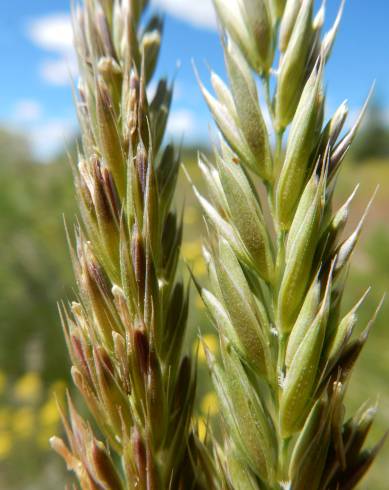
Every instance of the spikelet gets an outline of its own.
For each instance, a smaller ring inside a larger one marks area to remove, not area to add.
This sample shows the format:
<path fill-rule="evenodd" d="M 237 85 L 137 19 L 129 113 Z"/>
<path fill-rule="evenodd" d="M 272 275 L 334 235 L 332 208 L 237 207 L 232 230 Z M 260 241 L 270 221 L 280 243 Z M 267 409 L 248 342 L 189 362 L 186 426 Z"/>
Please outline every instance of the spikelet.
<path fill-rule="evenodd" d="M 324 70 L 332 49 L 343 10 L 343 2 L 331 30 L 323 35 L 325 1 L 315 16 L 314 0 L 214 0 L 221 25 L 229 85 L 212 72 L 211 79 L 215 95 L 201 88 L 221 134 L 221 145 L 215 149 L 214 162 L 200 156 L 199 165 L 206 181 L 209 199 L 195 190 L 206 217 L 209 235 L 205 252 L 211 286 L 199 290 L 220 338 L 221 360 L 208 353 L 208 362 L 215 388 L 220 400 L 225 439 L 224 448 L 218 450 L 218 464 L 226 489 L 265 489 L 321 490 L 353 489 L 370 467 L 385 438 L 371 449 L 363 448 L 377 408 L 364 408 L 349 420 L 345 420 L 344 394 L 354 365 L 366 341 L 374 318 L 358 337 L 354 333 L 364 295 L 351 310 L 342 317 L 340 304 L 345 286 L 346 273 L 370 204 L 356 228 L 346 239 L 342 237 L 355 191 L 340 209 L 333 211 L 332 201 L 338 170 L 355 136 L 365 109 L 354 125 L 342 135 L 348 111 L 344 102 L 324 126 L 323 115 L 325 100 L 323 89 Z M 276 143 L 273 150 L 272 138 L 263 116 L 266 109 L 260 106 L 256 76 L 261 78 Z M 266 218 L 265 205 L 257 189 L 258 176 L 265 186 L 272 223 Z M 267 51 L 269 32 L 278 41 L 276 50 Z"/>
<path fill-rule="evenodd" d="M 175 278 L 182 235 L 182 223 L 171 206 L 181 157 L 171 145 L 162 146 L 173 89 L 166 80 L 159 81 L 155 95 L 149 100 L 147 86 L 155 69 L 161 42 L 162 20 L 156 15 L 145 23 L 142 19 L 147 0 L 85 0 L 83 6 L 76 6 L 73 13 L 74 38 L 80 73 L 79 91 L 76 101 L 82 140 L 78 163 L 74 172 L 82 222 L 76 229 L 76 241 L 72 254 L 79 295 L 78 301 L 60 309 L 72 365 L 72 377 L 98 427 L 101 441 L 94 436 L 91 426 L 80 417 L 70 398 L 68 402 L 69 420 L 63 415 L 69 446 L 56 437 L 52 439 L 52 447 L 63 456 L 69 469 L 75 472 L 81 488 L 114 490 L 187 488 L 206 489 L 214 488 L 214 480 L 205 447 L 192 427 L 192 411 L 195 394 L 194 363 L 182 353 L 188 310 L 188 293 L 182 282 L 176 282 Z"/>

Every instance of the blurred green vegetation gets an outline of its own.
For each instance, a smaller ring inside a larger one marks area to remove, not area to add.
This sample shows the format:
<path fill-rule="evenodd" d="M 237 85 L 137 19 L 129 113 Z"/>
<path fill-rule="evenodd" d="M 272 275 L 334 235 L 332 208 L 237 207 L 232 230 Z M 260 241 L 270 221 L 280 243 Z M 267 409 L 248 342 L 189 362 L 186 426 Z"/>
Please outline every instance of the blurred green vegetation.
<path fill-rule="evenodd" d="M 56 306 L 58 300 L 74 297 L 73 278 L 63 225 L 63 213 L 70 224 L 74 222 L 76 210 L 70 165 L 66 156 L 62 156 L 47 164 L 36 162 L 25 139 L 2 130 L 0 134 L 0 174 L 2 182 L 0 197 L 0 227 L 3 244 L 0 266 L 0 488 L 10 490 L 51 490 L 64 487 L 65 469 L 59 458 L 51 453 L 48 446 L 48 436 L 61 430 L 52 392 L 61 398 L 68 379 L 68 361 Z M 357 183 L 361 185 L 353 205 L 348 232 L 355 226 L 377 183 L 381 185 L 354 258 L 344 308 L 349 308 L 361 295 L 367 287 L 373 286 L 360 318 L 360 329 L 364 326 L 375 309 L 382 295 L 389 287 L 389 161 L 369 158 L 362 166 L 347 162 L 340 176 L 337 201 L 340 206 Z M 350 386 L 349 407 L 355 409 L 368 398 L 373 404 L 378 395 L 379 408 L 376 425 L 371 436 L 373 440 L 385 431 L 389 424 L 389 397 L 388 384 L 389 362 L 387 358 L 389 306 L 388 301 L 382 309 Z M 192 286 L 192 311 L 190 318 L 188 349 L 199 354 L 199 385 L 196 415 L 201 433 L 206 417 L 217 415 L 218 405 L 209 380 L 203 351 L 196 340 L 200 331 L 211 350 L 217 351 L 217 339 L 209 324 L 202 304 Z M 186 205 L 183 256 L 201 282 L 206 282 L 206 267 L 201 255 L 202 216 L 186 178 L 182 173 L 178 185 L 177 208 Z M 389 468 L 386 462 L 389 457 L 389 443 L 382 452 L 366 483 L 361 488 L 384 490 L 388 488 Z M 183 160 L 194 182 L 201 188 L 201 176 L 195 163 L 196 151 L 184 148 Z M 185 266 L 181 273 L 188 277 Z"/>
<path fill-rule="evenodd" d="M 384 103 L 376 96 L 370 103 L 356 142 L 355 143 L 352 148 L 352 159 L 357 163 L 363 163 L 372 158 L 389 158 L 389 129 L 387 119 L 387 114 L 383 111 Z"/>
<path fill-rule="evenodd" d="M 2 183 L 2 191 L 0 195 L 0 227 L 3 244 L 2 258 L 0 262 L 0 315 L 1 331 L 0 364 L 7 372 L 17 375 L 31 369 L 44 372 L 47 383 L 64 376 L 67 371 L 67 364 L 63 346 L 58 341 L 58 318 L 56 304 L 60 298 L 65 298 L 69 295 L 72 282 L 72 274 L 64 231 L 62 215 L 73 216 L 75 212 L 75 206 L 71 181 L 71 170 L 64 156 L 49 164 L 40 164 L 32 159 L 30 149 L 27 144 L 20 136 L 10 135 L 2 131 L 0 135 L 0 179 Z"/>
<path fill-rule="evenodd" d="M 381 299 L 389 290 L 389 161 L 371 158 L 362 165 L 355 166 L 352 162 L 347 162 L 340 176 L 338 197 L 344 199 L 356 184 L 361 184 L 353 205 L 353 211 L 350 217 L 350 223 L 355 226 L 365 207 L 378 185 L 378 191 L 364 228 L 360 243 L 353 257 L 344 308 L 349 308 L 368 287 L 372 288 L 360 313 L 360 329 L 367 324 Z M 387 297 L 371 332 L 370 337 L 353 374 L 348 397 L 350 410 L 356 410 L 366 399 L 372 404 L 377 403 L 378 409 L 377 418 L 370 437 L 370 442 L 378 439 L 389 428 L 389 391 L 388 387 L 389 363 L 387 352 L 389 341 L 388 331 L 389 313 L 389 302 Z M 387 464 L 389 457 L 389 446 L 387 442 L 364 484 L 360 484 L 362 489 L 387 490 L 389 481 L 389 468 Z"/>
<path fill-rule="evenodd" d="M 2 241 L 2 251 L 0 265 L 0 482 L 0 488 L 11 489 L 35 488 L 40 489 L 58 488 L 64 475 L 63 466 L 49 451 L 48 440 L 50 435 L 58 430 L 58 417 L 52 395 L 53 387 L 65 384 L 69 370 L 57 309 L 58 300 L 70 297 L 73 283 L 72 273 L 63 225 L 63 213 L 72 219 L 75 212 L 75 204 L 71 182 L 71 170 L 65 155 L 45 165 L 33 159 L 31 149 L 23 137 L 0 129 L 0 177 L 2 190 L 0 194 L 0 230 Z"/>

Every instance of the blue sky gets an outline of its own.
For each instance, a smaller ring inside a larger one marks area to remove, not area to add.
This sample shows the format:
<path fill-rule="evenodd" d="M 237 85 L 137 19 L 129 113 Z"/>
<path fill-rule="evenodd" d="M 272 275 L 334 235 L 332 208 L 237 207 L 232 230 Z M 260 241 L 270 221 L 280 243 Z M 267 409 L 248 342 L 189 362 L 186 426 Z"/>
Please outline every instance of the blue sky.
<path fill-rule="evenodd" d="M 0 120 L 2 124 L 24 132 L 30 139 L 36 151 L 45 156 L 52 154 L 74 133 L 76 126 L 68 74 L 74 67 L 69 18 L 70 0 L 12 0 L 12 2 L 1 2 L 0 13 Z M 224 74 L 223 59 L 216 29 L 211 0 L 152 0 L 153 5 L 166 13 L 166 23 L 158 74 L 172 76 L 176 73 L 176 64 L 180 63 L 176 78 L 176 89 L 169 131 L 172 136 L 180 138 L 183 133 L 186 141 L 206 140 L 209 132 L 210 118 L 198 90 L 191 63 L 192 58 L 199 68 L 202 78 L 207 79 L 208 73 L 206 66 L 210 65 L 217 73 Z M 389 3 L 385 0 L 348 0 L 332 58 L 327 68 L 327 104 L 330 112 L 347 97 L 352 116 L 361 105 L 373 80 L 377 80 L 376 91 L 385 107 L 389 107 Z M 336 15 L 340 0 L 328 0 L 326 26 L 330 26 Z"/>

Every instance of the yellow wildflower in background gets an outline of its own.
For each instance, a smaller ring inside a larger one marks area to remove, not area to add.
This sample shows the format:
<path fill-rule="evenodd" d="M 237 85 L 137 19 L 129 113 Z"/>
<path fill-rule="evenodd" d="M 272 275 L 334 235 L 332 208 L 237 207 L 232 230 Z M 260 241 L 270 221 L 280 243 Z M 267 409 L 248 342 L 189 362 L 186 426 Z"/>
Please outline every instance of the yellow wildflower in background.
<path fill-rule="evenodd" d="M 193 273 L 195 276 L 196 277 L 202 277 L 206 275 L 207 273 L 207 267 L 205 262 L 202 256 L 199 256 L 195 261 L 193 265 Z"/>
<path fill-rule="evenodd" d="M 198 436 L 201 441 L 204 442 L 207 432 L 207 426 L 206 422 L 203 417 L 199 417 L 197 420 L 197 424 Z"/>
<path fill-rule="evenodd" d="M 201 402 L 201 410 L 204 414 L 208 415 L 213 416 L 217 414 L 219 410 L 219 404 L 218 399 L 215 393 L 213 392 L 208 392 L 203 398 Z"/>
<path fill-rule="evenodd" d="M 195 342 L 193 350 L 194 350 L 194 354 L 198 351 L 198 359 L 201 363 L 206 361 L 206 357 L 203 345 L 204 342 L 211 353 L 216 354 L 218 350 L 218 341 L 217 337 L 213 334 L 207 334 L 202 337 L 200 342 Z"/>
<path fill-rule="evenodd" d="M 205 307 L 204 303 L 202 299 L 198 294 L 195 301 L 195 305 L 197 309 L 201 310 L 205 309 Z"/>
<path fill-rule="evenodd" d="M 66 389 L 66 382 L 63 380 L 59 379 L 51 384 L 48 391 L 50 395 L 59 399 L 60 400 L 65 397 Z"/>
<path fill-rule="evenodd" d="M 10 433 L 8 432 L 0 432 L 0 460 L 5 459 L 10 453 L 12 449 L 13 443 L 12 437 Z"/>
<path fill-rule="evenodd" d="M 36 437 L 36 442 L 39 448 L 43 450 L 48 450 L 50 447 L 49 440 L 57 430 L 60 419 L 60 416 L 57 405 L 57 398 L 61 404 L 61 400 L 65 397 L 66 387 L 66 383 L 62 380 L 58 380 L 49 387 L 49 395 L 47 400 L 40 409 L 39 414 L 39 430 Z"/>
<path fill-rule="evenodd" d="M 198 222 L 198 219 L 199 215 L 198 211 L 195 207 L 191 206 L 188 206 L 185 211 L 184 216 L 184 224 L 187 225 L 192 225 Z"/>
<path fill-rule="evenodd" d="M 29 407 L 23 407 L 14 411 L 12 418 L 12 428 L 14 432 L 18 437 L 23 438 L 28 438 L 33 434 L 35 426 L 35 414 L 33 410 Z"/>
<path fill-rule="evenodd" d="M 184 259 L 189 260 L 189 261 L 194 260 L 201 256 L 201 242 L 199 241 L 193 241 L 189 242 L 185 242 L 182 244 L 182 248 L 181 248 Z"/>
<path fill-rule="evenodd" d="M 38 373 L 34 372 L 30 372 L 21 377 L 16 383 L 13 390 L 14 395 L 17 400 L 25 402 L 32 402 L 37 400 L 41 396 L 42 390 L 42 382 L 40 377 Z"/>
<path fill-rule="evenodd" d="M 60 418 L 59 413 L 56 402 L 54 397 L 52 395 L 47 401 L 40 410 L 39 415 L 39 419 L 42 426 L 47 427 L 55 428 Z"/>
<path fill-rule="evenodd" d="M 5 407 L 5 406 L 0 408 L 0 430 L 3 430 L 8 428 L 10 423 L 11 417 L 11 412 L 9 407 Z"/>

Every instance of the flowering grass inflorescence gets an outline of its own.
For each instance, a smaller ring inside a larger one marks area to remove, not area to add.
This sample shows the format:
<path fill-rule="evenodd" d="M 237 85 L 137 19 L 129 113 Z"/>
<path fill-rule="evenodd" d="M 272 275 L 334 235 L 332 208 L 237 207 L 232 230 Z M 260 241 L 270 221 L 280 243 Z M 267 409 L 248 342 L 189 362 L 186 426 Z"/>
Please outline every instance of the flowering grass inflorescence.
<path fill-rule="evenodd" d="M 214 73 L 210 75 L 215 97 L 202 86 L 204 96 L 221 134 L 220 146 L 214 150 L 214 162 L 200 155 L 199 163 L 210 197 L 209 201 L 194 189 L 207 219 L 209 237 L 203 251 L 209 269 L 210 289 L 198 287 L 219 335 L 221 360 L 208 352 L 208 362 L 221 407 L 226 444 L 218 452 L 224 488 L 241 489 L 345 490 L 354 488 L 371 465 L 383 441 L 371 449 L 365 449 L 364 444 L 375 415 L 375 407 L 365 407 L 345 421 L 344 395 L 353 367 L 367 339 L 372 322 L 358 335 L 354 333 L 364 296 L 344 315 L 341 306 L 351 255 L 358 241 L 367 210 L 353 232 L 345 238 L 343 233 L 354 194 L 338 209 L 334 209 L 333 198 L 340 166 L 354 138 L 364 111 L 351 128 L 345 131 L 347 104 L 343 103 L 324 126 L 323 74 L 335 40 L 343 9 L 343 2 L 331 30 L 322 35 L 325 13 L 324 3 L 315 15 L 314 0 L 214 0 L 221 27 L 229 85 Z M 273 129 L 274 145 L 263 115 L 256 76 L 260 78 Z M 260 194 L 257 187 L 258 178 L 263 182 L 264 192 Z"/>
<path fill-rule="evenodd" d="M 192 410 L 195 393 L 195 375 L 191 358 L 182 355 L 188 309 L 188 292 L 181 281 L 175 279 L 182 235 L 182 220 L 171 208 L 179 167 L 179 155 L 172 145 L 163 146 L 163 141 L 173 89 L 166 80 L 159 80 L 154 97 L 150 98 L 146 90 L 157 63 L 162 31 L 162 21 L 157 15 L 143 21 L 147 0 L 85 0 L 82 6 L 76 6 L 73 13 L 75 46 L 77 50 L 80 78 L 76 101 L 82 140 L 78 164 L 74 172 L 82 223 L 76 227 L 76 245 L 71 252 L 78 285 L 79 300 L 60 310 L 72 363 L 72 377 L 98 427 L 99 439 L 94 435 L 93 423 L 84 421 L 68 396 L 69 421 L 63 417 L 70 448 L 60 438 L 52 438 L 52 445 L 65 459 L 69 469 L 74 471 L 82 489 L 141 489 L 212 488 L 211 466 L 205 449 L 192 426 Z"/>
<path fill-rule="evenodd" d="M 81 218 L 71 251 L 79 293 L 78 300 L 60 309 L 72 365 L 72 377 L 94 420 L 85 422 L 68 395 L 68 416 L 61 410 L 69 445 L 55 436 L 51 442 L 85 489 L 240 489 L 347 490 L 355 487 L 374 460 L 383 440 L 370 450 L 363 447 L 374 418 L 376 407 L 363 407 L 346 421 L 344 396 L 353 367 L 365 343 L 374 318 L 359 335 L 355 334 L 359 310 L 365 295 L 344 315 L 341 306 L 351 256 L 360 235 L 367 211 L 350 236 L 343 233 L 355 191 L 339 209 L 334 209 L 333 199 L 340 166 L 354 138 L 362 117 L 346 132 L 347 106 L 344 102 L 324 126 L 323 74 L 339 27 L 343 4 L 332 28 L 323 36 L 325 4 L 314 14 L 314 0 L 214 0 L 222 31 L 229 86 L 213 72 L 211 78 L 216 97 L 201 87 L 222 136 L 212 162 L 202 155 L 199 162 L 210 197 L 209 201 L 194 189 L 206 216 L 209 234 L 204 250 L 211 287 L 198 289 L 219 334 L 220 356 L 204 342 L 198 354 L 207 358 L 218 397 L 207 392 L 200 409 L 211 417 L 221 409 L 225 437 L 223 447 L 214 440 L 214 462 L 202 441 L 212 439 L 203 418 L 197 430 L 191 424 L 196 380 L 190 357 L 182 355 L 188 309 L 188 290 L 175 278 L 182 238 L 182 221 L 171 208 L 181 158 L 172 145 L 163 145 L 173 88 L 163 79 L 151 98 L 146 90 L 156 68 L 163 25 L 158 15 L 142 21 L 148 0 L 86 0 L 74 9 L 74 39 L 79 62 L 80 80 L 76 101 L 82 140 L 74 173 Z M 256 75 L 261 80 L 274 135 L 274 145 L 260 104 Z M 198 257 L 198 245 L 184 249 L 184 255 Z M 258 180 L 262 181 L 264 193 L 258 192 Z"/>

